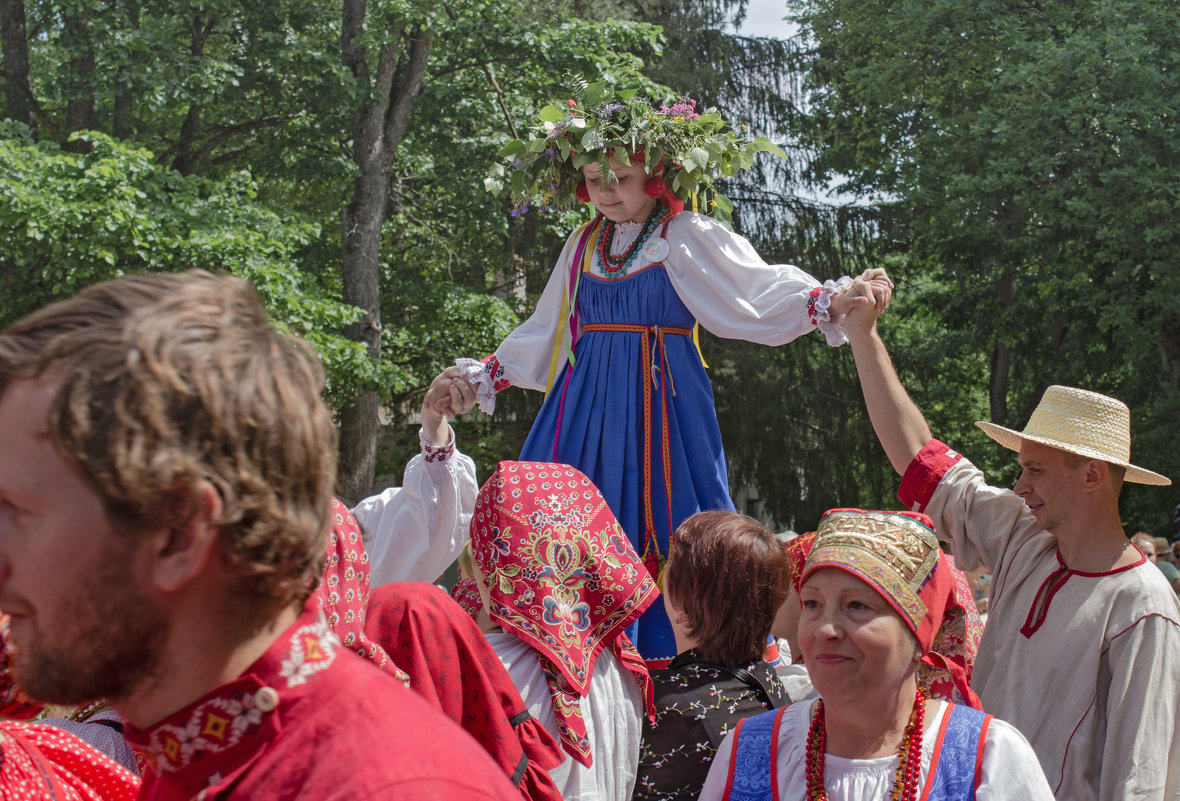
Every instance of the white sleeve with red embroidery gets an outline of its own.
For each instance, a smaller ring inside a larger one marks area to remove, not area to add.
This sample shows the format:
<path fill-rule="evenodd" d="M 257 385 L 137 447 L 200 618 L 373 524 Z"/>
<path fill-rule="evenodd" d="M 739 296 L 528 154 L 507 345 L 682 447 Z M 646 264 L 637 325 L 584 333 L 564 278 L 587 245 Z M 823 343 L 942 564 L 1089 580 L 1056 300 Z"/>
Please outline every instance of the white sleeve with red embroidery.
<path fill-rule="evenodd" d="M 352 511 L 364 530 L 364 540 L 370 561 L 371 585 L 375 587 L 396 581 L 433 581 L 453 562 L 468 539 L 470 521 L 478 488 L 473 460 L 456 450 L 453 431 L 447 445 L 437 447 L 429 445 L 419 432 L 421 451 L 406 466 L 402 487 L 392 487 L 359 503 Z"/>
<path fill-rule="evenodd" d="M 667 231 L 671 250 L 665 265 L 672 284 L 680 298 L 704 328 L 720 337 L 750 341 L 773 346 L 784 344 L 816 328 L 822 330 L 829 345 L 838 346 L 846 342 L 842 316 L 833 319 L 829 313 L 831 298 L 852 284 L 848 277 L 821 283 L 793 265 L 768 265 L 747 240 L 708 217 L 686 212 L 675 217 Z"/>
<path fill-rule="evenodd" d="M 494 354 L 481 361 L 465 358 L 457 359 L 456 364 L 475 388 L 479 407 L 487 415 L 494 411 L 496 393 L 510 386 L 539 390 L 546 389 L 556 336 L 566 322 L 561 313 L 579 229 L 567 241 L 532 315 L 504 339 Z M 557 369 L 564 365 L 564 349 L 569 331 L 561 330 L 563 351 L 559 351 Z"/>

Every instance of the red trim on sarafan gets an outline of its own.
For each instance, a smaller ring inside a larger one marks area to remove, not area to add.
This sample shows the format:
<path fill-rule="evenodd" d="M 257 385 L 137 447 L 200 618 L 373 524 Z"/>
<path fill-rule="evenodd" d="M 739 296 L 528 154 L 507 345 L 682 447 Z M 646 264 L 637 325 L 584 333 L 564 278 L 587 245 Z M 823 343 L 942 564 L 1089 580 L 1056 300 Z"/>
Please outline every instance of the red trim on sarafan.
<path fill-rule="evenodd" d="M 950 717 L 955 705 L 947 702 L 934 744 L 926 782 L 919 801 L 925 801 L 932 789 L 943 742 L 946 730 L 949 724 Z"/>
<path fill-rule="evenodd" d="M 981 728 L 978 741 L 975 768 L 974 787 L 978 790 L 982 780 L 982 769 L 984 753 L 984 748 L 988 729 L 993 717 L 992 715 L 985 715 Z"/>
<path fill-rule="evenodd" d="M 736 770 L 736 758 L 738 751 L 738 747 L 741 730 L 747 719 L 740 719 L 737 726 L 734 730 L 731 741 L 732 745 L 727 775 L 726 783 L 722 797 L 724 799 L 728 799 L 731 792 Z"/>
<path fill-rule="evenodd" d="M 777 775 L 777 750 L 779 739 L 779 734 L 782 718 L 788 707 L 784 706 L 779 708 L 775 715 L 770 746 L 770 774 L 772 794 L 772 801 L 780 801 L 779 786 Z"/>

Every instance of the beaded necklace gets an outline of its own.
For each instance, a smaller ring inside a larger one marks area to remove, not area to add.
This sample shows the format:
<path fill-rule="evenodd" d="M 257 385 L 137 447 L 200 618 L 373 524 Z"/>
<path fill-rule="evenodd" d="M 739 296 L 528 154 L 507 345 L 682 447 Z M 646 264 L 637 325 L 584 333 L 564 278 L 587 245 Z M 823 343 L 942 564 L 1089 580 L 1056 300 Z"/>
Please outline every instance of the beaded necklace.
<path fill-rule="evenodd" d="M 920 686 L 916 691 L 914 705 L 898 751 L 898 762 L 894 783 L 889 795 L 890 801 L 916 801 L 918 792 L 918 776 L 920 767 L 925 703 L 925 694 Z M 824 784 L 824 771 L 826 747 L 826 734 L 824 704 L 822 699 L 816 702 L 816 711 L 809 729 L 805 757 L 805 770 L 808 801 L 827 801 L 828 797 Z"/>
<path fill-rule="evenodd" d="M 85 722 L 95 715 L 108 709 L 108 703 L 104 700 L 98 700 L 84 706 L 76 707 L 63 716 L 67 719 L 76 722 Z"/>
<path fill-rule="evenodd" d="M 599 273 L 607 278 L 613 279 L 625 276 L 647 239 L 668 219 L 672 216 L 671 212 L 666 206 L 658 205 L 649 216 L 639 234 L 623 253 L 613 256 L 609 254 L 609 245 L 613 240 L 616 223 L 606 219 L 598 241 Z"/>

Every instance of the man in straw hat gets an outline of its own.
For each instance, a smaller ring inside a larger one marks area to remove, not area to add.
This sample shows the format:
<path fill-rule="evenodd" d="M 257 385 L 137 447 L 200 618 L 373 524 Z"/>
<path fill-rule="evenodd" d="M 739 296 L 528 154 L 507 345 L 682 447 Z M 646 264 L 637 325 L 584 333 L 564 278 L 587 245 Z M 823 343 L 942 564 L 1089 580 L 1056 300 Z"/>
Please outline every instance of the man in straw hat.
<path fill-rule="evenodd" d="M 966 571 L 985 567 L 993 573 L 989 615 L 971 681 L 987 712 L 1018 726 L 1033 746 L 1057 798 L 1075 801 L 1126 799 L 1175 799 L 1180 796 L 1180 742 L 1176 722 L 1180 706 L 1180 603 L 1160 573 L 1128 540 L 1119 519 L 1118 498 L 1123 481 L 1168 486 L 1168 478 L 1130 464 L 1130 412 L 1122 402 L 1092 392 L 1060 386 L 1049 387 L 1023 432 L 984 422 L 977 423 L 993 440 L 1018 453 L 1022 472 L 1012 491 L 988 486 L 980 470 L 932 436 L 926 421 L 901 384 L 876 329 L 876 311 L 870 303 L 849 314 L 847 328 L 871 420 L 891 463 L 903 477 L 898 497 L 908 506 L 932 517 L 940 537 L 950 540 L 958 565 Z"/>

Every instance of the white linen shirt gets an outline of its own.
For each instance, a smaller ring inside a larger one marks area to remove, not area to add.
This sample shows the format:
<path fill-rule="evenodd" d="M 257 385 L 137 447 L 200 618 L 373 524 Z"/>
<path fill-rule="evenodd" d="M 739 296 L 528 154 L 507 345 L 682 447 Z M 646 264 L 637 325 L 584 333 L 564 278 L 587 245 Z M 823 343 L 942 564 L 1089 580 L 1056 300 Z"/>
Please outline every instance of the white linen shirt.
<path fill-rule="evenodd" d="M 421 450 L 406 466 L 401 487 L 391 487 L 360 502 L 351 511 L 361 525 L 370 562 L 370 585 L 374 587 L 397 581 L 419 581 L 434 582 L 456 558 L 469 538 L 469 527 L 478 491 L 474 462 L 456 449 L 452 430 L 449 445 L 431 447 L 419 434 Z"/>
<path fill-rule="evenodd" d="M 1029 744 L 1013 726 L 993 718 L 985 734 L 980 783 L 975 796 L 978 801 L 1051 801 L 1053 796 Z M 868 759 L 851 759 L 825 754 L 824 784 L 830 801 L 887 801 L 894 782 L 898 759 L 897 755 Z M 783 714 L 775 750 L 779 801 L 806 801 L 807 791 L 805 757 L 811 710 L 814 700 L 790 705 Z M 723 801 L 733 746 L 732 731 L 721 744 L 699 797 L 700 801 Z M 935 736 L 948 707 L 944 701 L 931 701 L 928 710 L 937 703 L 937 712 L 928 715 L 923 738 L 918 786 L 923 787 L 927 779 L 933 754 Z"/>
<path fill-rule="evenodd" d="M 636 779 L 642 735 L 643 696 L 634 675 L 621 665 L 613 652 L 604 648 L 596 658 L 587 695 L 580 700 L 591 752 L 592 765 L 587 767 L 575 761 L 563 749 L 564 761 L 551 771 L 550 775 L 565 801 L 626 801 L 631 798 Z M 547 681 L 536 652 L 533 648 L 511 632 L 493 631 L 486 636 L 521 695 L 530 713 L 561 743 Z"/>
<path fill-rule="evenodd" d="M 1072 570 L 1048 600 L 1038 627 L 1033 609 L 1048 577 L 1064 568 L 1053 535 L 1041 529 L 1021 498 L 1008 490 L 988 486 L 981 471 L 944 444 L 933 440 L 917 455 L 904 476 L 899 496 L 905 504 L 932 517 L 938 537 L 949 540 L 957 563 L 964 571 L 985 567 L 992 571 L 989 614 L 970 681 L 986 711 L 1012 723 L 1028 738 L 1058 799 L 1073 801 L 1174 801 L 1180 797 L 1180 737 L 1176 733 L 1180 684 L 1180 603 L 1160 572 L 1144 559 L 1132 566 L 1093 575 Z"/>
<path fill-rule="evenodd" d="M 676 293 L 701 326 L 716 336 L 778 346 L 819 327 L 833 346 L 846 342 L 842 317 L 831 319 L 828 310 L 832 296 L 851 284 L 847 278 L 822 284 L 797 266 L 767 264 L 746 239 L 704 215 L 684 211 L 673 218 L 667 228 L 668 255 L 661 260 Z M 565 343 L 570 332 L 561 313 L 581 228 L 569 237 L 532 315 L 503 341 L 494 354 L 506 380 L 513 386 L 537 390 L 546 390 L 556 337 L 560 332 L 563 342 L 555 372 L 565 364 Z M 489 377 L 479 375 L 482 364 L 469 360 L 458 361 L 468 379 L 476 383 L 481 410 L 490 414 L 494 408 L 494 394 Z M 644 226 L 640 223 L 617 224 L 612 249 L 619 252 L 633 242 Z M 642 248 L 626 274 L 640 271 L 655 263 Z M 809 303 L 814 305 L 814 314 L 809 313 Z"/>

